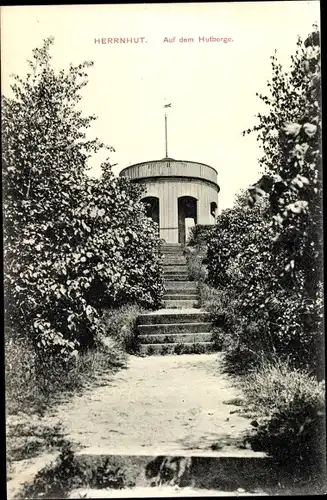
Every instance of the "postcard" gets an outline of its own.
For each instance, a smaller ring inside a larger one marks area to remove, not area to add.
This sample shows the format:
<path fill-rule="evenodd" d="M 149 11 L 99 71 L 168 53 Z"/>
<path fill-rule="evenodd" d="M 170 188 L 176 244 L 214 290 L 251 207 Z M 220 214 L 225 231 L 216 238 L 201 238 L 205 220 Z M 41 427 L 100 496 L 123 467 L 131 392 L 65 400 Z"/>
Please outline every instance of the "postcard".
<path fill-rule="evenodd" d="M 7 496 L 8 500 L 40 498 L 109 498 L 326 494 L 325 403 L 323 316 L 320 7 L 319 1 L 291 1 L 1 6 L 2 128 Z"/>

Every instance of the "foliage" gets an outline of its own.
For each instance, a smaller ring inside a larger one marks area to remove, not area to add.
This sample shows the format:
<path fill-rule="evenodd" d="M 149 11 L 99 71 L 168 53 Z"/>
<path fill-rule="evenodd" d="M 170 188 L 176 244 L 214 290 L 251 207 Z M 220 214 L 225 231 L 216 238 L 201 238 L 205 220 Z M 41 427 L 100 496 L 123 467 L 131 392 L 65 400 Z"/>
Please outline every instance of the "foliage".
<path fill-rule="evenodd" d="M 67 360 L 59 359 L 49 359 L 48 363 L 39 366 L 34 348 L 28 338 L 18 339 L 7 337 L 5 339 L 5 369 L 6 391 L 6 410 L 9 415 L 24 413 L 31 415 L 35 413 L 41 415 L 58 400 L 65 397 L 70 392 L 77 392 L 96 379 L 97 375 L 109 372 L 114 372 L 125 364 L 125 353 L 117 343 L 108 348 L 104 345 L 99 345 L 82 353 L 78 357 Z"/>
<path fill-rule="evenodd" d="M 200 245 L 205 245 L 210 237 L 212 231 L 214 226 L 212 225 L 205 225 L 197 224 L 191 228 L 190 233 L 188 244 L 189 246 Z"/>
<path fill-rule="evenodd" d="M 255 411 L 259 416 L 252 424 L 255 430 L 247 436 L 247 440 L 255 450 L 263 450 L 269 453 L 276 461 L 285 465 L 296 474 L 319 474 L 324 466 L 324 451 L 323 440 L 325 424 L 324 420 L 325 410 L 324 402 L 325 390 L 323 382 L 319 383 L 305 372 L 291 368 L 287 362 L 276 361 L 273 363 L 265 362 L 242 382 L 242 387 L 246 397 L 248 408 Z"/>
<path fill-rule="evenodd" d="M 319 35 L 316 30 L 303 43 L 300 39 L 289 72 L 284 72 L 275 55 L 272 59 L 273 80 L 267 84 L 272 93 L 270 97 L 258 95 L 268 108 L 267 114 L 258 114 L 259 124 L 246 132 L 257 132 L 257 139 L 264 153 L 260 161 L 264 173 L 259 181 L 251 186 L 247 195 L 239 197 L 235 207 L 218 216 L 216 232 L 209 242 L 208 257 L 209 284 L 220 289 L 210 302 L 215 322 L 223 326 L 227 334 L 225 360 L 228 371 L 240 374 L 250 373 L 242 385 L 250 408 L 258 417 L 253 423 L 254 431 L 247 437 L 253 449 L 266 451 L 293 474 L 313 478 L 319 474 L 324 461 L 322 443 L 324 434 L 324 385 L 318 382 L 316 376 L 323 377 L 321 362 L 322 344 L 322 204 L 320 70 Z"/>
<path fill-rule="evenodd" d="M 178 355 L 187 354 L 201 354 L 212 351 L 212 346 L 207 344 L 207 345 L 200 344 L 195 342 L 196 343 L 177 343 L 170 347 L 169 345 L 165 344 L 160 347 L 160 355 L 174 354 Z M 155 355 L 155 349 L 150 345 L 144 345 L 144 355 Z"/>
<path fill-rule="evenodd" d="M 61 447 L 65 445 L 66 441 L 63 430 L 60 423 L 56 425 L 47 425 L 38 419 L 31 423 L 31 416 L 24 415 L 19 418 L 18 422 L 12 422 L 8 418 L 6 424 L 6 455 L 7 477 L 8 482 L 15 473 L 14 462 L 29 459 L 38 455 L 42 452 L 47 452 L 61 449 Z"/>
<path fill-rule="evenodd" d="M 49 358 L 48 363 L 39 366 L 37 355 L 31 341 L 27 338 L 18 339 L 6 334 L 5 339 L 5 377 L 6 415 L 6 454 L 9 476 L 12 461 L 25 459 L 38 455 L 40 451 L 58 448 L 64 441 L 62 430 L 52 425 L 47 425 L 47 418 L 41 418 L 57 404 L 66 401 L 69 395 L 78 393 L 85 388 L 105 381 L 104 374 L 113 374 L 119 369 L 125 366 L 126 355 L 120 344 L 114 341 L 109 345 L 101 344 L 80 354 L 77 358 L 66 360 Z"/>
<path fill-rule="evenodd" d="M 236 199 L 236 203 L 233 208 L 224 210 L 217 219 L 217 223 L 212 233 L 211 239 L 209 241 L 207 254 L 208 268 L 208 283 L 216 288 L 228 286 L 232 287 L 243 275 L 241 268 L 243 263 L 242 259 L 253 268 L 254 272 L 261 272 L 257 265 L 257 260 L 260 255 L 262 250 L 269 246 L 269 239 L 267 242 L 266 232 L 268 223 L 266 213 L 267 206 L 264 200 L 251 209 L 246 204 L 245 194 L 241 193 Z M 248 249 L 248 254 L 242 253 L 243 249 Z M 261 248 L 255 248 L 259 246 L 260 244 Z M 250 262 L 251 256 L 253 260 Z"/>
<path fill-rule="evenodd" d="M 190 344 L 184 343 L 186 344 L 180 343 L 176 344 L 174 348 L 174 354 L 180 355 L 185 354 L 201 354 L 212 351 L 211 350 L 211 346 L 207 346 L 195 342 L 195 343 Z"/>
<path fill-rule="evenodd" d="M 104 326 L 106 337 L 109 337 L 120 343 L 127 352 L 136 352 L 138 349 L 137 326 L 137 317 L 142 314 L 143 310 L 136 304 L 132 304 L 130 305 L 125 305 L 118 309 L 108 309 L 104 311 L 101 320 L 101 322 Z"/>
<path fill-rule="evenodd" d="M 221 289 L 217 289 L 204 283 L 202 283 L 199 288 L 200 296 L 199 300 L 201 306 L 206 308 L 211 314 L 213 326 L 218 327 L 223 327 L 227 333 L 233 333 L 236 321 L 235 320 L 234 309 L 229 307 L 230 304 L 227 292 Z"/>
<path fill-rule="evenodd" d="M 140 199 L 141 190 L 125 179 L 115 179 L 108 160 L 102 165 L 103 175 L 99 180 L 87 176 L 87 162 L 91 155 L 105 147 L 98 139 L 87 139 L 87 131 L 95 117 L 84 117 L 78 106 L 81 97 L 80 92 L 87 83 L 86 69 L 93 65 L 87 62 L 56 73 L 51 67 L 50 47 L 53 41 L 50 37 L 40 49 L 33 50 L 33 60 L 29 61 L 30 71 L 25 80 L 15 75 L 16 83 L 12 86 L 13 98 L 2 98 L 3 162 L 4 198 L 6 320 L 9 327 L 21 337 L 29 337 L 36 348 L 39 360 L 48 363 L 50 354 L 67 360 L 78 355 L 78 351 L 93 344 L 101 330 L 99 309 L 106 305 L 116 307 L 124 303 L 138 302 L 147 307 L 156 307 L 160 302 L 163 290 L 157 227 L 146 215 Z"/>
<path fill-rule="evenodd" d="M 321 135 L 321 104 L 320 100 L 321 70 L 319 42 L 319 34 L 316 30 L 303 43 L 301 39 L 298 40 L 298 48 L 292 59 L 292 65 L 289 73 L 283 72 L 281 65 L 277 63 L 276 55 L 272 56 L 272 65 L 273 75 L 272 82 L 267 84 L 271 90 L 271 97 L 258 95 L 269 107 L 269 113 L 265 115 L 258 114 L 259 124 L 246 132 L 256 131 L 264 154 L 260 161 L 265 173 L 263 179 L 250 190 L 252 205 L 264 190 L 268 192 L 272 218 L 271 225 L 274 241 L 279 247 L 288 248 L 287 257 L 284 261 L 284 271 L 292 275 L 297 273 L 310 289 L 312 293 L 321 277 L 320 260 L 321 256 L 322 204 Z"/>
<path fill-rule="evenodd" d="M 205 281 L 206 277 L 207 274 L 205 265 L 203 263 L 203 259 L 204 261 L 203 255 L 196 253 L 194 254 L 188 254 L 186 258 L 187 262 L 188 277 L 191 281 L 195 281 L 199 283 Z"/>
<path fill-rule="evenodd" d="M 123 467 L 115 465 L 113 460 L 108 459 L 104 462 L 92 467 L 89 462 L 84 463 L 77 459 L 75 455 L 71 444 L 67 443 L 62 449 L 60 456 L 56 462 L 49 465 L 37 474 L 32 484 L 25 487 L 23 492 L 17 498 L 67 498 L 73 489 L 82 487 L 91 488 L 99 488 L 122 489 L 128 487 L 134 486 L 134 481 L 126 479 L 126 473 Z"/>
<path fill-rule="evenodd" d="M 276 263 L 281 278 L 296 292 L 299 309 L 294 313 L 300 317 L 300 324 L 307 334 L 317 337 L 318 350 L 322 348 L 322 339 L 320 333 L 322 329 L 322 176 L 321 153 L 321 67 L 319 41 L 319 34 L 316 29 L 304 42 L 299 38 L 297 51 L 293 57 L 290 73 L 283 72 L 281 65 L 277 63 L 276 54 L 272 58 L 273 79 L 269 86 L 271 90 L 271 97 L 259 96 L 269 107 L 269 113 L 258 116 L 260 123 L 251 130 L 258 133 L 258 139 L 264 152 L 260 162 L 264 169 L 265 175 L 258 184 L 253 186 L 250 191 L 250 204 L 254 203 L 263 192 L 268 192 L 271 218 L 269 227 L 274 249 L 281 256 Z"/>
<path fill-rule="evenodd" d="M 264 154 L 260 161 L 265 173 L 258 183 L 251 187 L 248 194 L 241 192 L 233 209 L 225 210 L 217 219 L 217 223 L 208 244 L 208 284 L 223 291 L 216 306 L 218 317 L 227 320 L 226 331 L 234 334 L 228 349 L 231 361 L 245 365 L 245 358 L 252 364 L 260 361 L 261 353 L 280 356 L 289 360 L 295 368 L 301 366 L 314 371 L 321 376 L 322 328 L 322 225 L 321 204 L 322 196 L 320 138 L 320 81 L 319 34 L 315 31 L 304 43 L 300 40 L 289 72 L 284 72 L 275 55 L 272 58 L 273 79 L 267 84 L 271 91 L 271 97 L 259 96 L 268 106 L 267 115 L 258 114 L 259 124 L 246 132 L 255 131 Z"/>
<path fill-rule="evenodd" d="M 207 265 L 206 252 L 206 246 L 201 236 L 202 235 L 201 231 L 199 232 L 195 231 L 196 239 L 193 239 L 191 244 L 184 247 L 184 255 L 186 259 L 188 272 L 188 278 L 192 281 L 198 282 L 199 287 L 206 280 L 207 274 L 206 263 Z M 207 228 L 209 226 L 199 226 L 199 227 L 203 228 Z M 193 229 L 197 228 L 198 226 L 196 226 Z M 209 227 L 212 229 L 212 226 Z"/>
<path fill-rule="evenodd" d="M 19 341 L 12 339 L 8 339 L 8 336 L 5 336 L 5 372 L 6 394 L 6 411 L 9 413 L 16 413 L 20 408 L 23 412 L 26 407 L 31 408 L 33 404 L 38 408 L 38 388 L 35 383 L 36 379 L 35 374 L 36 355 L 32 345 L 27 339 Z"/>
<path fill-rule="evenodd" d="M 226 341 L 226 337 L 225 333 L 223 329 L 217 327 L 213 327 L 211 331 L 211 340 L 213 343 L 213 350 L 217 351 L 221 351 L 222 350 L 224 346 Z"/>

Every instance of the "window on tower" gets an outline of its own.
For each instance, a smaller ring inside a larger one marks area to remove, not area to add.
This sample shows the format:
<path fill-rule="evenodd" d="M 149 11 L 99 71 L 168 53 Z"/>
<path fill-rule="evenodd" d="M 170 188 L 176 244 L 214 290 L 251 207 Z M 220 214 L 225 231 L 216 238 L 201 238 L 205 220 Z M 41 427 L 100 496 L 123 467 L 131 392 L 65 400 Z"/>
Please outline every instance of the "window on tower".
<path fill-rule="evenodd" d="M 216 202 L 211 202 L 210 207 L 210 212 L 213 217 L 216 218 L 217 214 L 217 206 Z"/>

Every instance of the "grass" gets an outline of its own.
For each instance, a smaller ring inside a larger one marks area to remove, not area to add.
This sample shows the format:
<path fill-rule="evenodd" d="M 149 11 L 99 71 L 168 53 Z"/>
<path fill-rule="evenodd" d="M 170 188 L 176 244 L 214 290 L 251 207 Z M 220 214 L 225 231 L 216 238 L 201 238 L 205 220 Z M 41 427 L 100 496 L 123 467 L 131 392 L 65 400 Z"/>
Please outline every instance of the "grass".
<path fill-rule="evenodd" d="M 57 461 L 53 464 L 51 464 L 37 474 L 32 484 L 25 486 L 17 498 L 44 498 L 49 499 L 68 498 L 69 493 L 74 489 L 83 487 L 90 488 L 101 488 L 120 489 L 134 486 L 135 482 L 131 479 L 127 478 L 128 469 L 119 462 L 115 461 L 115 457 L 106 459 L 101 463 L 95 466 L 88 463 L 84 464 L 77 460 L 71 445 L 68 443 L 64 447 Z"/>
<path fill-rule="evenodd" d="M 247 322 L 246 318 L 236 316 L 232 300 L 223 291 L 212 288 L 203 282 L 199 282 L 199 304 L 211 314 L 213 321 L 212 339 L 215 343 L 215 347 L 224 351 L 222 368 L 224 372 L 234 376 L 235 383 L 242 391 L 245 397 L 244 402 L 237 412 L 253 419 L 251 423 L 253 428 L 246 435 L 243 443 L 245 448 L 250 446 L 253 450 L 266 452 L 273 460 L 274 464 L 288 474 L 290 482 L 303 481 L 314 491 L 316 485 L 320 486 L 326 474 L 325 423 L 325 383 L 305 370 L 293 368 L 285 353 L 283 361 L 276 353 L 266 332 L 264 322 Z"/>
<path fill-rule="evenodd" d="M 68 364 L 63 364 L 56 360 L 50 361 L 45 365 L 39 366 L 33 349 L 29 342 L 25 340 L 8 340 L 5 346 L 6 409 L 7 413 L 11 414 L 24 413 L 34 413 L 42 416 L 52 403 L 60 401 L 65 395 L 77 392 L 105 373 L 115 371 L 124 365 L 125 355 L 118 345 L 108 346 L 101 344 L 90 350 L 80 354 L 76 359 Z"/>
<path fill-rule="evenodd" d="M 223 402 L 226 404 L 236 406 L 243 406 L 244 404 L 244 400 L 240 398 L 233 398 L 235 399 L 231 399 Z"/>
<path fill-rule="evenodd" d="M 235 383 L 242 391 L 245 397 L 243 406 L 237 412 L 252 419 L 252 430 L 245 436 L 244 445 L 249 446 L 254 450 L 265 452 L 273 458 L 275 463 L 280 465 L 289 473 L 289 477 L 306 481 L 312 485 L 321 483 L 321 478 L 326 471 L 325 428 L 325 390 L 324 381 L 319 382 L 317 378 L 303 369 L 295 369 L 287 359 L 281 359 L 271 348 L 264 335 L 260 333 L 261 324 L 249 324 L 246 332 L 242 331 L 241 318 L 235 317 L 231 301 L 226 301 L 226 297 L 220 290 L 216 290 L 203 283 L 200 286 L 200 304 L 213 315 L 214 326 L 212 338 L 224 351 L 222 369 L 234 378 Z M 257 340 L 257 348 L 253 347 L 253 339 Z"/>
<path fill-rule="evenodd" d="M 245 396 L 245 407 L 256 416 L 252 423 L 253 429 L 246 437 L 245 441 L 251 444 L 254 450 L 266 452 L 294 478 L 305 478 L 313 483 L 319 482 L 326 471 L 325 426 L 325 389 L 324 382 L 318 382 L 317 379 L 303 370 L 297 370 L 291 367 L 288 362 L 277 360 L 265 360 L 249 374 L 239 378 L 239 383 Z"/>
<path fill-rule="evenodd" d="M 269 415 L 276 410 L 286 410 L 292 405 L 295 400 L 302 400 L 309 405 L 313 405 L 319 402 L 323 405 L 324 401 L 324 382 L 318 383 L 315 377 L 311 376 L 302 370 L 296 370 L 290 366 L 287 362 L 276 359 L 275 361 L 268 360 L 260 362 L 262 364 L 252 372 L 240 380 L 240 384 L 245 395 L 252 406 L 256 408 L 259 413 L 263 415 Z"/>
<path fill-rule="evenodd" d="M 105 327 L 106 335 L 120 344 L 125 351 L 133 353 L 138 350 L 137 327 L 137 317 L 146 311 L 135 304 L 123 306 L 117 310 L 118 309 L 110 309 L 103 311 L 102 321 Z"/>
<path fill-rule="evenodd" d="M 195 281 L 199 283 L 203 282 L 206 278 L 207 273 L 206 268 L 206 266 L 202 263 L 204 257 L 202 253 L 189 253 L 191 254 L 187 254 L 187 265 L 189 278 L 191 281 Z"/>
<path fill-rule="evenodd" d="M 48 359 L 46 364 L 40 366 L 33 346 L 27 339 L 17 339 L 5 335 L 6 427 L 7 435 L 6 446 L 9 480 L 13 462 L 36 456 L 43 452 L 61 448 L 66 442 L 60 423 L 49 418 L 51 412 L 58 404 L 66 401 L 71 397 L 81 392 L 85 389 L 106 383 L 107 375 L 111 375 L 125 366 L 126 358 L 126 348 L 130 345 L 137 316 L 141 312 L 137 306 L 131 306 L 102 315 L 107 327 L 107 337 L 99 337 L 95 347 L 80 354 L 70 363 L 61 363 L 58 359 L 52 360 Z"/>
<path fill-rule="evenodd" d="M 53 408 L 89 386 L 105 382 L 104 374 L 111 374 L 124 366 L 125 354 L 119 350 L 114 354 L 113 350 L 100 346 L 79 356 L 74 364 L 65 367 L 59 364 L 55 369 L 49 365 L 40 377 L 40 370 L 36 368 L 34 353 L 27 341 L 6 342 L 6 355 L 5 359 L 6 379 L 6 454 L 8 469 L 8 481 L 13 473 L 13 462 L 28 459 L 53 450 L 59 450 L 66 442 L 64 433 L 58 420 L 50 417 Z M 23 369 L 28 366 L 28 370 Z"/>

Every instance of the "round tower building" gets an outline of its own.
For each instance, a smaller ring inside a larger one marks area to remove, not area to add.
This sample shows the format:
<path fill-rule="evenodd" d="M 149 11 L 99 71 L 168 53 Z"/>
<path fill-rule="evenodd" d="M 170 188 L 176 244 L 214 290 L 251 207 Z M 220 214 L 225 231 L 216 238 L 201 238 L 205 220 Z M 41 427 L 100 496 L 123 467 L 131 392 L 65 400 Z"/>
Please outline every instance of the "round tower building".
<path fill-rule="evenodd" d="M 159 224 L 160 236 L 166 243 L 178 243 L 185 244 L 190 227 L 197 224 L 204 225 L 211 225 L 215 224 L 218 207 L 218 194 L 220 190 L 217 179 L 217 172 L 213 167 L 199 162 L 177 160 L 167 157 L 160 160 L 150 161 L 135 164 L 125 168 L 120 172 L 120 176 L 128 178 L 133 182 L 143 184 L 147 190 L 143 200 L 146 204 L 148 215 Z"/>

